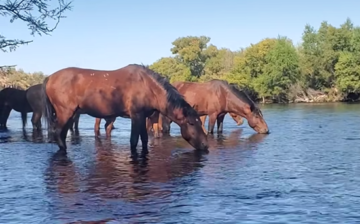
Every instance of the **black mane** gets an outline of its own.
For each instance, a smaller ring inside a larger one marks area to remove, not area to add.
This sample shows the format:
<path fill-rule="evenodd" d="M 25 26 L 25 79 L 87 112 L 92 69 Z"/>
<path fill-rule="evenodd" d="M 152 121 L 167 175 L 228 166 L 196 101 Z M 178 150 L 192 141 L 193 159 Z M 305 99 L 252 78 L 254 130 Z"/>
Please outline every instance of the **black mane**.
<path fill-rule="evenodd" d="M 250 97 L 244 91 L 239 89 L 236 84 L 229 84 L 230 89 L 232 93 L 233 93 L 243 101 L 249 105 L 252 112 L 257 114 L 262 115 L 261 111 L 256 105 Z"/>
<path fill-rule="evenodd" d="M 171 109 L 181 108 L 185 109 L 184 113 L 185 112 L 187 116 L 191 116 L 195 117 L 198 116 L 197 112 L 186 102 L 184 98 L 177 90 L 174 86 L 170 84 L 168 78 L 152 70 L 147 66 L 144 65 L 132 64 L 134 66 L 140 67 L 145 70 L 147 74 L 151 76 L 153 79 L 163 87 L 167 94 L 167 100 Z"/>

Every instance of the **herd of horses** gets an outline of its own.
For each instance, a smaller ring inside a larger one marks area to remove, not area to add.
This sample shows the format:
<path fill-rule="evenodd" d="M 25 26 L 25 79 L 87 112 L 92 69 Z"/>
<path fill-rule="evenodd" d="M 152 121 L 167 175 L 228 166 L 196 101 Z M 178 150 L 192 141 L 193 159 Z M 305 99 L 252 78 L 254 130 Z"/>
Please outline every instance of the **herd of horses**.
<path fill-rule="evenodd" d="M 49 132 L 53 133 L 56 142 L 60 150 L 66 152 L 66 138 L 68 131 L 78 131 L 79 118 L 81 114 L 87 114 L 96 118 L 94 128 L 95 136 L 99 135 L 101 118 L 105 120 L 106 137 L 110 137 L 116 117 L 131 118 L 131 127 L 130 146 L 132 154 L 137 154 L 136 148 L 140 137 L 142 144 L 142 149 L 145 154 L 148 150 L 148 135 L 151 131 L 156 138 L 170 132 L 170 123 L 175 122 L 180 128 L 182 137 L 197 150 L 208 151 L 208 145 L 207 136 L 214 133 L 214 127 L 217 122 L 217 132 L 222 134 L 224 117 L 228 112 L 238 125 L 242 125 L 244 117 L 248 122 L 249 126 L 259 133 L 268 134 L 269 130 L 261 111 L 245 92 L 241 90 L 235 85 L 222 80 L 216 79 L 202 83 L 186 82 L 178 82 L 171 84 L 167 78 L 143 65 L 131 64 L 120 69 L 108 71 L 71 67 L 60 70 L 45 78 L 43 83 L 32 86 L 25 90 L 13 88 L 6 88 L 0 91 L 0 129 L 7 129 L 7 121 L 12 109 L 21 113 L 23 129 L 27 122 L 27 113 L 33 112 L 31 120 L 34 129 L 42 129 L 41 118 L 46 124 Z M 206 115 L 209 119 L 207 134 L 204 126 Z"/>

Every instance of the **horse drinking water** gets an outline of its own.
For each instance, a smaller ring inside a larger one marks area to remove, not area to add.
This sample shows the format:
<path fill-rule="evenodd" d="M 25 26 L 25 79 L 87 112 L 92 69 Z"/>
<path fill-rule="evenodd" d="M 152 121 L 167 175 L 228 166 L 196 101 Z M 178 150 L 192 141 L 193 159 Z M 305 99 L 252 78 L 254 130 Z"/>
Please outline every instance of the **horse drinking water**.
<path fill-rule="evenodd" d="M 205 83 L 185 82 L 176 82 L 172 85 L 184 96 L 186 101 L 195 108 L 200 116 L 209 116 L 208 133 L 212 134 L 214 130 L 216 120 L 218 124 L 218 133 L 222 132 L 225 113 L 232 113 L 238 115 L 247 119 L 249 126 L 259 133 L 266 134 L 269 132 L 268 127 L 264 119 L 261 111 L 249 97 L 246 93 L 238 89 L 235 85 L 229 84 L 226 81 L 214 79 Z M 168 123 L 169 121 L 166 117 L 162 123 Z"/>
<path fill-rule="evenodd" d="M 144 66 L 133 64 L 116 70 L 109 71 L 88 69 L 72 67 L 60 70 L 49 76 L 44 80 L 43 89 L 46 109 L 44 114 L 48 121 L 51 121 L 53 112 L 56 114 L 56 139 L 60 150 L 66 150 L 66 144 L 65 140 L 69 126 L 77 112 L 84 113 L 97 118 L 114 118 L 118 116 L 131 119 L 131 130 L 130 145 L 132 154 L 137 154 L 136 149 L 140 134 L 141 138 L 143 151 L 147 153 L 148 141 L 148 136 L 146 128 L 146 117 L 148 117 L 156 111 L 160 112 L 169 118 L 180 126 L 182 137 L 192 145 L 195 149 L 207 151 L 208 147 L 207 137 L 201 126 L 202 124 L 196 111 L 190 106 L 173 86 L 164 78 L 159 74 Z"/>

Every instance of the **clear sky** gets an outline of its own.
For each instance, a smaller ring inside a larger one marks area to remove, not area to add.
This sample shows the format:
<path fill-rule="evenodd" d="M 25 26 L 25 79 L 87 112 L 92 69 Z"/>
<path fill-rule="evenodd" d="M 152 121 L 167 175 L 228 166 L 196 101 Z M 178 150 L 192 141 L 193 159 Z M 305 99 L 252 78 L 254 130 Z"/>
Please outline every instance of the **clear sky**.
<path fill-rule="evenodd" d="M 287 36 L 293 40 L 295 44 L 300 42 L 304 27 L 307 23 L 317 28 L 324 20 L 335 26 L 339 26 L 349 17 L 355 25 L 360 25 L 360 1 L 356 0 L 337 1 L 331 0 L 296 1 L 292 0 L 220 0 L 184 0 L 180 1 L 170 0 L 73 0 L 73 10 L 67 13 L 67 18 L 61 21 L 58 28 L 51 35 L 33 38 L 23 22 L 17 21 L 11 24 L 8 18 L 0 17 L 1 35 L 12 38 L 34 39 L 33 43 L 22 46 L 14 52 L 6 53 L 0 52 L 0 65 L 16 65 L 28 72 L 42 71 L 46 74 L 50 74 L 62 68 L 73 66 L 88 68 L 109 70 L 120 68 L 131 63 L 151 64 L 162 57 L 171 56 L 171 42 L 180 37 L 191 35 L 205 35 L 211 37 L 211 43 L 219 47 L 225 47 L 235 51 L 267 37 Z"/>

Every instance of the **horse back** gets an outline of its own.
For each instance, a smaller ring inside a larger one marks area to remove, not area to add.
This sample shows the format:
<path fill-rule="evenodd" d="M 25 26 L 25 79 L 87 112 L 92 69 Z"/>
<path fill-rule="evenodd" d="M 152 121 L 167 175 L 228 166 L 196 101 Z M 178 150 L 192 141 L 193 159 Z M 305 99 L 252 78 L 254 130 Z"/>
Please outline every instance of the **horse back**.
<path fill-rule="evenodd" d="M 13 88 L 4 88 L 0 93 L 0 102 L 5 105 L 10 107 L 16 111 L 19 112 L 32 112 L 30 107 L 26 98 L 26 91 L 24 90 Z"/>
<path fill-rule="evenodd" d="M 61 104 L 67 107 L 78 108 L 82 111 L 96 117 L 111 116 L 115 116 L 113 115 L 128 117 L 132 111 L 150 107 L 150 103 L 154 102 L 153 93 L 156 92 L 156 85 L 153 85 L 149 78 L 141 68 L 129 65 L 120 69 L 114 70 L 98 70 L 72 67 L 60 70 L 50 76 L 46 88 L 47 93 L 50 93 L 51 97 L 49 97 L 53 104 Z"/>
<path fill-rule="evenodd" d="M 203 115 L 215 112 L 216 111 L 221 111 L 225 109 L 226 103 L 226 91 L 219 85 L 215 85 L 211 82 L 198 83 L 192 82 L 179 82 L 173 85 L 177 88 L 179 92 L 183 95 L 188 103 L 192 106 L 196 106 L 199 115 Z"/>

